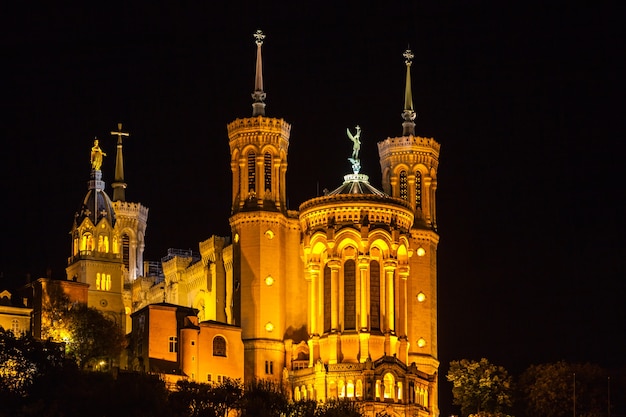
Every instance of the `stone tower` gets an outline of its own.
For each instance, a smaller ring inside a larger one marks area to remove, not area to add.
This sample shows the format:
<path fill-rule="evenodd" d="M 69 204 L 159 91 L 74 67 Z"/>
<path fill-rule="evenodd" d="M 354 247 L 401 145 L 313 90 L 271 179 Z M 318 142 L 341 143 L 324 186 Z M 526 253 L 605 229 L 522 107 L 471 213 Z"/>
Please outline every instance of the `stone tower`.
<path fill-rule="evenodd" d="M 88 306 L 96 308 L 120 325 L 125 330 L 131 330 L 126 328 L 126 311 L 124 301 L 124 282 L 122 252 L 122 243 L 116 227 L 116 214 L 111 201 L 105 191 L 105 183 L 102 179 L 101 164 L 105 154 L 100 148 L 97 138 L 91 151 L 91 170 L 87 193 L 74 220 L 71 231 L 72 245 L 71 255 L 68 260 L 68 266 L 66 272 L 68 279 L 89 285 L 88 294 Z"/>
<path fill-rule="evenodd" d="M 413 211 L 414 221 L 410 231 L 410 245 L 414 253 L 409 259 L 410 278 L 407 282 L 407 311 L 406 330 L 408 346 L 408 363 L 415 362 L 419 368 L 431 375 L 436 375 L 439 367 L 437 344 L 437 249 L 439 238 L 437 231 L 435 191 L 437 187 L 437 173 L 440 149 L 440 144 L 432 138 L 415 136 L 415 122 L 416 114 L 413 108 L 411 89 L 411 66 L 413 55 L 409 49 L 404 53 L 406 68 L 406 81 L 402 136 L 388 138 L 378 143 L 383 189 L 387 194 L 406 201 Z"/>
<path fill-rule="evenodd" d="M 231 158 L 232 182 L 232 213 L 230 220 L 233 240 L 232 271 L 235 290 L 233 297 L 236 324 L 241 326 L 245 351 L 244 360 L 244 370 L 245 380 L 260 379 L 281 380 L 285 361 L 284 338 L 292 338 L 300 331 L 305 336 L 306 310 L 300 307 L 306 304 L 306 293 L 302 287 L 303 269 L 299 255 L 300 235 L 297 213 L 289 211 L 286 204 L 286 179 L 288 146 L 291 126 L 282 119 L 270 118 L 265 115 L 265 93 L 263 89 L 262 62 L 262 46 L 265 36 L 260 30 L 254 34 L 257 49 L 255 84 L 252 117 L 235 120 L 227 125 Z"/>

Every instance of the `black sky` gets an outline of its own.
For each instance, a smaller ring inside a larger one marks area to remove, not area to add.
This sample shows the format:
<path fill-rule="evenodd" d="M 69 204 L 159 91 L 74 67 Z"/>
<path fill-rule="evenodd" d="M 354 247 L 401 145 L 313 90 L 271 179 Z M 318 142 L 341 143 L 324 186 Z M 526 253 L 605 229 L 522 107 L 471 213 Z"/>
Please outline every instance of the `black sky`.
<path fill-rule="evenodd" d="M 263 48 L 267 116 L 284 118 L 293 125 L 289 151 L 288 194 L 292 210 L 324 188 L 334 189 L 351 167 L 347 161 L 351 147 L 344 130 L 359 123 L 363 129 L 362 170 L 380 188 L 376 142 L 400 134 L 405 69 L 401 52 L 409 45 L 416 55 L 412 72 L 418 135 L 436 138 L 442 145 L 437 196 L 439 232 L 439 348 L 444 374 L 451 359 L 487 357 L 517 373 L 532 363 L 560 360 L 591 361 L 615 367 L 626 365 L 626 266 L 623 143 L 624 43 L 623 15 L 608 6 L 575 6 L 575 2 L 527 3 L 479 1 L 437 2 L 308 2 L 227 2 L 179 2 L 168 5 L 140 2 L 35 6 L 31 3 L 3 6 L 0 134 L 3 141 L 0 163 L 2 206 L 1 288 L 22 281 L 26 275 L 62 277 L 71 246 L 68 235 L 74 214 L 86 192 L 91 142 L 96 135 L 107 153 L 102 173 L 109 186 L 113 179 L 115 139 L 108 134 L 120 121 L 131 134 L 124 147 L 128 201 L 139 201 L 150 208 L 146 256 L 156 261 L 171 247 L 197 249 L 198 242 L 212 236 L 229 234 L 230 169 L 226 123 L 251 114 L 255 51 L 252 35 L 259 27 L 268 35 Z"/>

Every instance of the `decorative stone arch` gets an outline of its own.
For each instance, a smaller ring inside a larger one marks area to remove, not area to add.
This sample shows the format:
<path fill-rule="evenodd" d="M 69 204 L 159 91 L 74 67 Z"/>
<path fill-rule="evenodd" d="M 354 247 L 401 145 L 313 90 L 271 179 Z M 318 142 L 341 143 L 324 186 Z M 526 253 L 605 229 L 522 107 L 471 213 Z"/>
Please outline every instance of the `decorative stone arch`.
<path fill-rule="evenodd" d="M 399 245 L 396 251 L 396 255 L 398 262 L 399 265 L 407 265 L 409 260 L 409 251 L 408 246 L 404 241 L 403 243 Z"/>

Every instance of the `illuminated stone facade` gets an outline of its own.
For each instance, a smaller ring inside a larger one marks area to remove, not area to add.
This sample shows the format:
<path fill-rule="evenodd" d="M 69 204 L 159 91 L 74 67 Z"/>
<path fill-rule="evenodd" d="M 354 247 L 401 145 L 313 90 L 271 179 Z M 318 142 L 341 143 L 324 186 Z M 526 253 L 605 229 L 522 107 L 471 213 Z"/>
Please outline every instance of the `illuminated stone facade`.
<path fill-rule="evenodd" d="M 227 125 L 232 177 L 231 238 L 212 237 L 200 244 L 200 254 L 172 251 L 163 261 L 163 283 L 150 287 L 138 279 L 133 294 L 141 294 L 143 305 L 160 297 L 172 304 L 194 307 L 201 322 L 211 320 L 241 327 L 243 380 L 266 379 L 282 384 L 293 400 L 310 399 L 352 398 L 363 403 L 367 416 L 379 413 L 426 416 L 438 415 L 437 392 L 438 373 L 437 344 L 437 244 L 435 196 L 440 145 L 433 139 L 415 136 L 411 99 L 406 101 L 402 137 L 384 139 L 378 144 L 384 192 L 370 185 L 368 176 L 360 173 L 358 130 L 356 135 L 348 135 L 356 144 L 351 160 L 353 170 L 336 190 L 304 202 L 297 211 L 287 209 L 286 175 L 291 126 L 284 120 L 266 116 L 260 63 L 262 42 L 257 42 L 257 72 L 252 117 L 235 120 Z M 407 59 L 407 97 L 410 97 L 410 59 Z M 205 373 L 194 371 L 186 375 L 203 382 Z M 180 356 L 181 365 L 192 360 L 187 354 Z"/>
<path fill-rule="evenodd" d="M 437 230 L 435 197 L 440 146 L 434 139 L 416 136 L 410 86 L 411 51 L 406 51 L 407 79 L 403 135 L 378 142 L 383 192 L 370 185 L 368 176 L 359 172 L 360 128 L 348 137 L 354 142 L 351 170 L 337 189 L 304 202 L 297 210 L 288 210 L 286 183 L 291 125 L 282 119 L 266 117 L 262 78 L 261 47 L 264 37 L 257 32 L 257 67 L 251 117 L 236 119 L 227 126 L 232 176 L 231 237 L 213 236 L 199 244 L 199 252 L 171 250 L 162 260 L 158 275 L 141 266 L 148 209 L 138 204 L 110 201 L 111 214 L 101 209 L 91 210 L 93 190 L 102 190 L 101 174 L 94 169 L 89 194 L 72 230 L 73 250 L 67 277 L 89 284 L 89 303 L 96 305 L 103 299 L 119 317 L 133 317 L 128 368 L 166 374 L 170 382 L 182 377 L 201 382 L 216 381 L 223 377 L 271 380 L 282 385 L 294 400 L 348 398 L 362 402 L 368 417 L 385 412 L 391 415 L 438 416 L 437 291 Z M 104 290 L 96 272 L 107 273 Z M 120 247 L 121 235 L 129 238 Z"/>

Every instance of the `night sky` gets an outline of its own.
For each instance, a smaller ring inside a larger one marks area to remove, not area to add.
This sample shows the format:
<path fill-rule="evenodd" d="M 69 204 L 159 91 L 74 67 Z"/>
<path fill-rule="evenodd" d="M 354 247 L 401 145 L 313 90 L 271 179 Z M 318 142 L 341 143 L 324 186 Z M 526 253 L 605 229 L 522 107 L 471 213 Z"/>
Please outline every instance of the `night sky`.
<path fill-rule="evenodd" d="M 51 273 L 53 278 L 64 278 L 73 217 L 86 193 L 90 170 L 89 152 L 95 136 L 106 153 L 102 174 L 112 197 L 116 138 L 109 134 L 120 121 L 131 135 L 124 143 L 126 198 L 150 207 L 145 258 L 158 261 L 171 247 L 198 250 L 198 243 L 214 234 L 228 236 L 231 181 L 226 123 L 251 114 L 256 47 L 252 35 L 259 27 L 267 35 L 263 49 L 266 114 L 292 123 L 287 192 L 291 209 L 326 189 L 335 189 L 350 170 L 351 144 L 344 131 L 358 124 L 362 127 L 362 169 L 375 187 L 382 188 L 376 142 L 401 134 L 405 68 L 402 52 L 409 46 L 415 54 L 412 73 L 417 135 L 435 138 L 441 145 L 437 199 L 439 234 L 439 351 L 444 375 L 450 360 L 485 357 L 517 374 L 531 364 L 558 360 L 589 361 L 612 367 L 626 366 L 626 249 L 624 139 L 624 24 L 617 10 L 601 6 L 583 7 L 574 2 L 522 3 L 486 1 L 374 2 L 304 2 L 182 2 L 163 7 L 149 2 L 110 2 L 99 8 L 86 1 L 72 5 L 37 6 L 27 1 L 3 6 L 0 135 L 3 145 L 0 155 L 2 241 L 0 289 Z M 442 412 L 448 412 L 448 386 L 442 382 Z"/>

